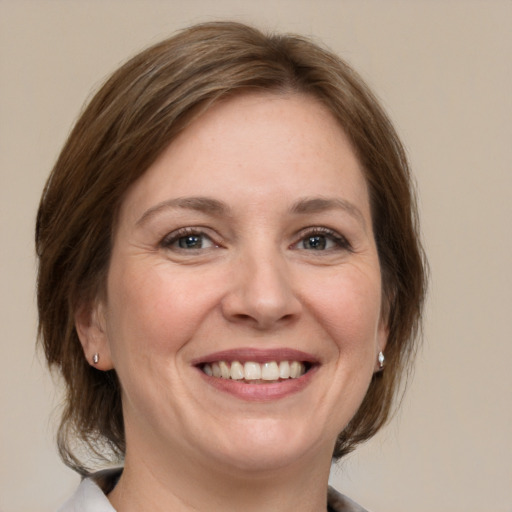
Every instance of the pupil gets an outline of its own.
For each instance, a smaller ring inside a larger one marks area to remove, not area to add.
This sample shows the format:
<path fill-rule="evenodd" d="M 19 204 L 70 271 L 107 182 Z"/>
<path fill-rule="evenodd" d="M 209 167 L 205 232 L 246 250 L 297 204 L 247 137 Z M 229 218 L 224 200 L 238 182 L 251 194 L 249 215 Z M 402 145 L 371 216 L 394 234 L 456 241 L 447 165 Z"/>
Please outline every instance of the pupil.
<path fill-rule="evenodd" d="M 307 239 L 306 242 L 307 247 L 313 249 L 317 250 L 321 249 L 325 249 L 326 244 L 326 240 L 324 236 L 320 236 L 316 235 L 318 236 L 312 236 Z"/>
<path fill-rule="evenodd" d="M 191 235 L 189 236 L 183 237 L 179 239 L 179 247 L 182 248 L 200 248 L 201 246 L 201 239 L 199 236 L 195 235 Z"/>

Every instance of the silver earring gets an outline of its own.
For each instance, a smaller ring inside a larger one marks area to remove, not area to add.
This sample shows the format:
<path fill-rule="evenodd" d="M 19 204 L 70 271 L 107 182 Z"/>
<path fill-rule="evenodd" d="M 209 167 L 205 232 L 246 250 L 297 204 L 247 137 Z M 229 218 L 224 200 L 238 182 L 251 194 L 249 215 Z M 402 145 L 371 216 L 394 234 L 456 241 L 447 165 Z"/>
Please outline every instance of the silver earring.
<path fill-rule="evenodd" d="M 381 371 L 384 367 L 385 359 L 385 357 L 382 351 L 380 351 L 378 355 L 379 368 Z"/>
<path fill-rule="evenodd" d="M 98 364 L 99 360 L 99 354 L 97 353 L 96 352 L 93 356 L 92 360 L 94 364 Z"/>

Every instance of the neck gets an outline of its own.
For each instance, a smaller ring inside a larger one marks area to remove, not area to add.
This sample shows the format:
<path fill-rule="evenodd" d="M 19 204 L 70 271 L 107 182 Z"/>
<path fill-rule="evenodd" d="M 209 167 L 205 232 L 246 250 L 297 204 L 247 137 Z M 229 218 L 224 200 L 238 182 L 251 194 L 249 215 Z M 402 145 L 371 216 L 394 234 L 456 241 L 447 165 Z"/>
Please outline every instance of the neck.
<path fill-rule="evenodd" d="M 284 512 L 317 512 L 326 510 L 326 497 L 330 464 L 330 452 L 327 451 L 279 468 L 264 470 L 254 470 L 219 467 L 218 463 L 211 466 L 204 461 L 195 461 L 189 457 L 177 457 L 174 452 L 172 458 L 140 456 L 127 452 L 123 474 L 117 486 L 109 495 L 109 499 L 117 512 L 139 512 L 145 510 L 160 512 L 172 510 L 203 512 L 214 510 L 254 512 L 264 510 Z"/>

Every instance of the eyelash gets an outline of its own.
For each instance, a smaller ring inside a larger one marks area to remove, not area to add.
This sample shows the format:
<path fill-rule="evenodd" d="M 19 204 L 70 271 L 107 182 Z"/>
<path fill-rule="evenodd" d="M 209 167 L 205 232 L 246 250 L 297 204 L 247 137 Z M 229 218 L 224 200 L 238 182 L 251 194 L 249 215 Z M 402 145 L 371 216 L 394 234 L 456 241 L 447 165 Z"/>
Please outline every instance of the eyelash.
<path fill-rule="evenodd" d="M 298 233 L 299 238 L 298 241 L 291 244 L 290 248 L 295 248 L 299 250 L 307 250 L 309 249 L 297 247 L 308 239 L 316 237 L 324 237 L 334 243 L 336 247 L 319 250 L 318 252 L 324 252 L 336 250 L 345 250 L 353 252 L 350 242 L 342 235 L 328 228 L 322 227 L 311 227 L 305 229 Z M 211 236 L 206 233 L 203 228 L 185 227 L 177 230 L 165 236 L 160 243 L 160 246 L 165 249 L 172 249 L 172 245 L 176 243 L 181 239 L 188 237 L 199 237 L 203 240 L 208 239 L 214 247 L 222 247 L 213 240 Z M 191 248 L 175 247 L 175 250 L 192 251 L 206 249 L 202 247 L 198 248 Z M 310 249 L 311 251 L 315 251 L 315 249 Z"/>
<path fill-rule="evenodd" d="M 354 252 L 352 246 L 346 237 L 328 228 L 322 227 L 311 227 L 303 230 L 299 233 L 300 239 L 291 246 L 293 247 L 305 242 L 307 238 L 312 238 L 316 236 L 321 236 L 331 240 L 336 246 L 335 248 L 327 249 L 318 252 L 325 252 L 335 250 L 346 250 L 350 252 Z M 308 250 L 304 248 L 303 250 Z"/>
<path fill-rule="evenodd" d="M 187 237 L 200 237 L 204 240 L 206 238 L 210 240 L 213 246 L 220 247 L 212 238 L 212 237 L 205 233 L 203 228 L 185 227 L 186 228 L 181 228 L 165 236 L 160 243 L 161 248 L 170 249 L 172 248 L 170 247 L 181 239 Z M 197 248 L 188 249 L 179 247 L 175 247 L 176 250 L 183 250 L 185 251 L 200 250 L 204 248 Z"/>

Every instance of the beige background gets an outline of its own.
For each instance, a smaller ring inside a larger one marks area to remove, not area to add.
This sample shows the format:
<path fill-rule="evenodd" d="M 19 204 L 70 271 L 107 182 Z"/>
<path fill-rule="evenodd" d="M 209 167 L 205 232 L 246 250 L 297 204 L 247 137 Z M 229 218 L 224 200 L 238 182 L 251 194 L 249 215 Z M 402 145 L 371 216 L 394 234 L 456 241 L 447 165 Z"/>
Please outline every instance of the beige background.
<path fill-rule="evenodd" d="M 375 88 L 406 142 L 420 190 L 424 237 L 431 264 L 432 282 L 427 312 L 424 348 L 419 358 L 416 374 L 400 413 L 391 426 L 333 471 L 333 484 L 375 512 L 512 512 L 512 227 L 511 123 L 512 119 L 512 1 L 360 0 L 189 1 L 167 0 L 0 0 L 0 200 L 1 218 L 0 359 L 0 512 L 51 511 L 74 489 L 79 479 L 59 462 L 53 444 L 56 416 L 51 414 L 59 398 L 34 349 L 36 319 L 34 301 L 33 221 L 42 186 L 63 142 L 86 97 L 120 62 L 141 48 L 193 22 L 227 17 L 253 22 L 259 26 L 314 35 L 350 61 Z"/>

